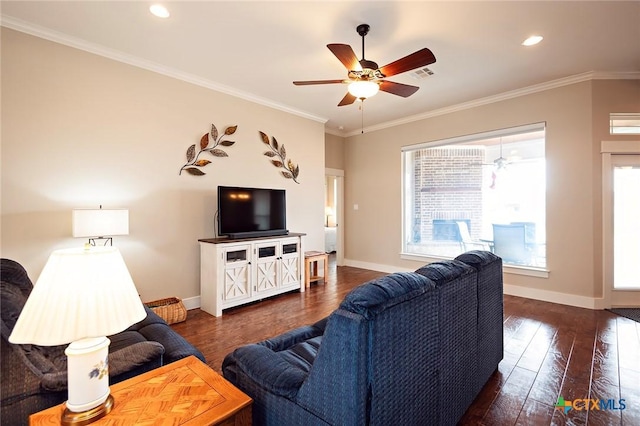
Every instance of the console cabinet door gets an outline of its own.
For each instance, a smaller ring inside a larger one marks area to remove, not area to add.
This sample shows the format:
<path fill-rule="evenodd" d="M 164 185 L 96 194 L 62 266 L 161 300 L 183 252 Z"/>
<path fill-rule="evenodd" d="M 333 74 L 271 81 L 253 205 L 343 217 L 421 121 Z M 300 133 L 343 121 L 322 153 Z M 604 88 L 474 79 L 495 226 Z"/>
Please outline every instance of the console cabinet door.
<path fill-rule="evenodd" d="M 279 242 L 272 242 L 268 242 L 255 244 L 255 256 L 256 278 L 254 290 L 258 293 L 262 293 L 272 291 L 277 289 L 278 278 L 279 246 Z"/>
<path fill-rule="evenodd" d="M 226 248 L 223 252 L 223 260 L 224 266 L 223 271 L 223 276 L 222 297 L 223 301 L 230 301 L 239 300 L 251 297 L 251 258 L 250 245 L 242 245 Z"/>
<path fill-rule="evenodd" d="M 292 238 L 290 239 L 282 240 L 280 243 L 280 288 L 293 287 L 300 287 L 300 246 L 298 238 Z"/>

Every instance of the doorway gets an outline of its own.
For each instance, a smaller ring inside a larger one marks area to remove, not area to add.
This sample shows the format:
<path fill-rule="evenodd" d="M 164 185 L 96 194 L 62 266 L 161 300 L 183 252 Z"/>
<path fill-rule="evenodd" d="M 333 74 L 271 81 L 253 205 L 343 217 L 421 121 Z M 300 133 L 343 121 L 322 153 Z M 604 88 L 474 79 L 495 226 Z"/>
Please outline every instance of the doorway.
<path fill-rule="evenodd" d="M 329 253 L 335 252 L 336 256 L 336 266 L 344 266 L 344 229 L 343 225 L 344 209 L 344 170 L 327 168 L 325 170 L 325 251 Z"/>
<path fill-rule="evenodd" d="M 634 149 L 612 149 L 611 144 L 607 153 L 603 148 L 603 213 L 604 291 L 605 307 L 640 307 L 640 219 L 640 161 L 640 146 L 637 147 L 639 154 L 633 154 Z"/>

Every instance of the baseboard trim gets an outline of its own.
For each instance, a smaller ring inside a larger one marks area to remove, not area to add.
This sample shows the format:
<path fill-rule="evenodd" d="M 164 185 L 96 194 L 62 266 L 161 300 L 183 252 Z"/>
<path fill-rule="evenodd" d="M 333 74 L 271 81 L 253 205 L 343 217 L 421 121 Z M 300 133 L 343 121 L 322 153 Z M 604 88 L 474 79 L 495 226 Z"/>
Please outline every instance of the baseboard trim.
<path fill-rule="evenodd" d="M 607 308 L 603 298 L 596 298 L 569 294 L 521 286 L 513 285 L 506 283 L 504 285 L 504 294 L 565 305 L 596 310 L 601 310 Z M 407 268 L 402 268 L 392 265 L 385 265 L 348 259 L 345 259 L 345 265 L 348 266 L 388 273 L 399 272 L 411 272 L 415 270 Z"/>
<path fill-rule="evenodd" d="M 391 265 L 383 265 L 379 264 L 348 259 L 344 258 L 345 266 L 354 267 L 364 269 L 388 273 L 399 272 L 412 272 L 416 269 L 402 268 L 397 266 Z"/>
<path fill-rule="evenodd" d="M 603 298 L 596 298 L 569 294 L 527 287 L 512 285 L 505 283 L 504 286 L 504 294 L 527 298 L 570 306 L 590 309 L 595 310 L 600 310 L 605 309 L 605 303 Z"/>
<path fill-rule="evenodd" d="M 189 310 L 196 309 L 201 307 L 201 300 L 200 296 L 193 296 L 195 297 L 185 298 L 187 299 L 182 299 L 182 301 L 186 309 Z"/>

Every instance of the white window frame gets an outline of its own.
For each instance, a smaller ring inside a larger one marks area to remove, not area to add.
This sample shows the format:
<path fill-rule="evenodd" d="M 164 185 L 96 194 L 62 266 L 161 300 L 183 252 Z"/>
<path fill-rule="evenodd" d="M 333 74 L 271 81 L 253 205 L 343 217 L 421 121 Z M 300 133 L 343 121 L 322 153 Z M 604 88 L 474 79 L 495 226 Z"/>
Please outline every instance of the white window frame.
<path fill-rule="evenodd" d="M 412 225 L 407 223 L 406 216 L 406 201 L 408 196 L 407 189 L 405 185 L 407 177 L 406 172 L 408 168 L 406 152 L 426 148 L 431 148 L 448 145 L 457 144 L 483 139 L 494 138 L 521 133 L 527 133 L 546 129 L 546 123 L 543 122 L 473 134 L 444 139 L 405 146 L 401 147 L 401 207 L 402 221 L 400 255 L 401 259 L 422 262 L 434 262 L 449 259 L 451 257 L 432 255 L 425 255 L 413 253 L 409 253 L 405 251 L 405 237 L 407 234 L 407 227 Z M 543 267 L 507 265 L 503 265 L 504 272 L 519 275 L 523 275 L 544 278 L 549 278 L 548 261 L 547 266 Z"/>

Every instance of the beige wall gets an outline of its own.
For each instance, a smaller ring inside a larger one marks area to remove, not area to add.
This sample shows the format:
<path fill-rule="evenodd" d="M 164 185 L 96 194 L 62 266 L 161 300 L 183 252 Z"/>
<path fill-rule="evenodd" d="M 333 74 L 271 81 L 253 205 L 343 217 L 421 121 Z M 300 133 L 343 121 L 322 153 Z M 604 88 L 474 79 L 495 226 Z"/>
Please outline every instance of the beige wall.
<path fill-rule="evenodd" d="M 52 249 L 79 246 L 84 240 L 71 238 L 71 209 L 79 207 L 124 207 L 130 210 L 130 236 L 115 237 L 115 245 L 119 246 L 143 300 L 175 296 L 187 298 L 199 296 L 199 246 L 196 239 L 213 237 L 217 185 L 232 185 L 283 188 L 287 190 L 287 225 L 291 231 L 308 233 L 304 241 L 308 247 L 323 247 L 324 199 L 324 128 L 323 124 L 58 44 L 2 28 L 2 190 L 1 255 L 21 262 L 35 281 Z M 179 168 L 184 164 L 186 149 L 208 131 L 212 123 L 221 130 L 231 125 L 238 125 L 238 130 L 230 139 L 237 143 L 226 149 L 229 158 L 208 158 L 214 162 L 203 168 L 205 176 L 178 175 Z M 300 185 L 284 178 L 263 154 L 265 148 L 257 134 L 261 130 L 286 145 L 288 157 L 300 165 Z"/>
<path fill-rule="evenodd" d="M 325 164 L 327 168 L 337 169 L 340 170 L 344 170 L 345 166 L 344 159 L 344 138 L 342 137 L 326 133 L 325 136 Z"/>
<path fill-rule="evenodd" d="M 595 80 L 575 84 L 435 117 L 395 127 L 349 137 L 345 143 L 345 169 L 349 172 L 345 182 L 345 257 L 348 263 L 377 265 L 383 268 L 417 268 L 422 263 L 401 259 L 401 146 L 539 122 L 546 122 L 547 192 L 547 257 L 549 277 L 544 278 L 507 274 L 504 283 L 540 291 L 563 293 L 590 298 L 601 298 L 602 274 L 600 141 L 604 138 L 610 140 L 625 138 L 608 135 L 608 112 L 640 112 L 640 82 L 636 80 L 613 81 Z"/>
<path fill-rule="evenodd" d="M 337 225 L 338 221 L 337 210 L 339 209 L 338 205 L 340 201 L 335 199 L 334 188 L 337 179 L 344 180 L 344 167 L 345 169 L 344 152 L 345 140 L 343 137 L 327 133 L 325 135 L 325 162 L 326 168 L 331 169 L 331 173 L 341 173 L 334 170 L 342 170 L 340 177 L 333 175 L 326 175 L 326 200 L 325 204 L 333 209 L 333 214 L 326 218 L 325 224 L 332 227 Z"/>

